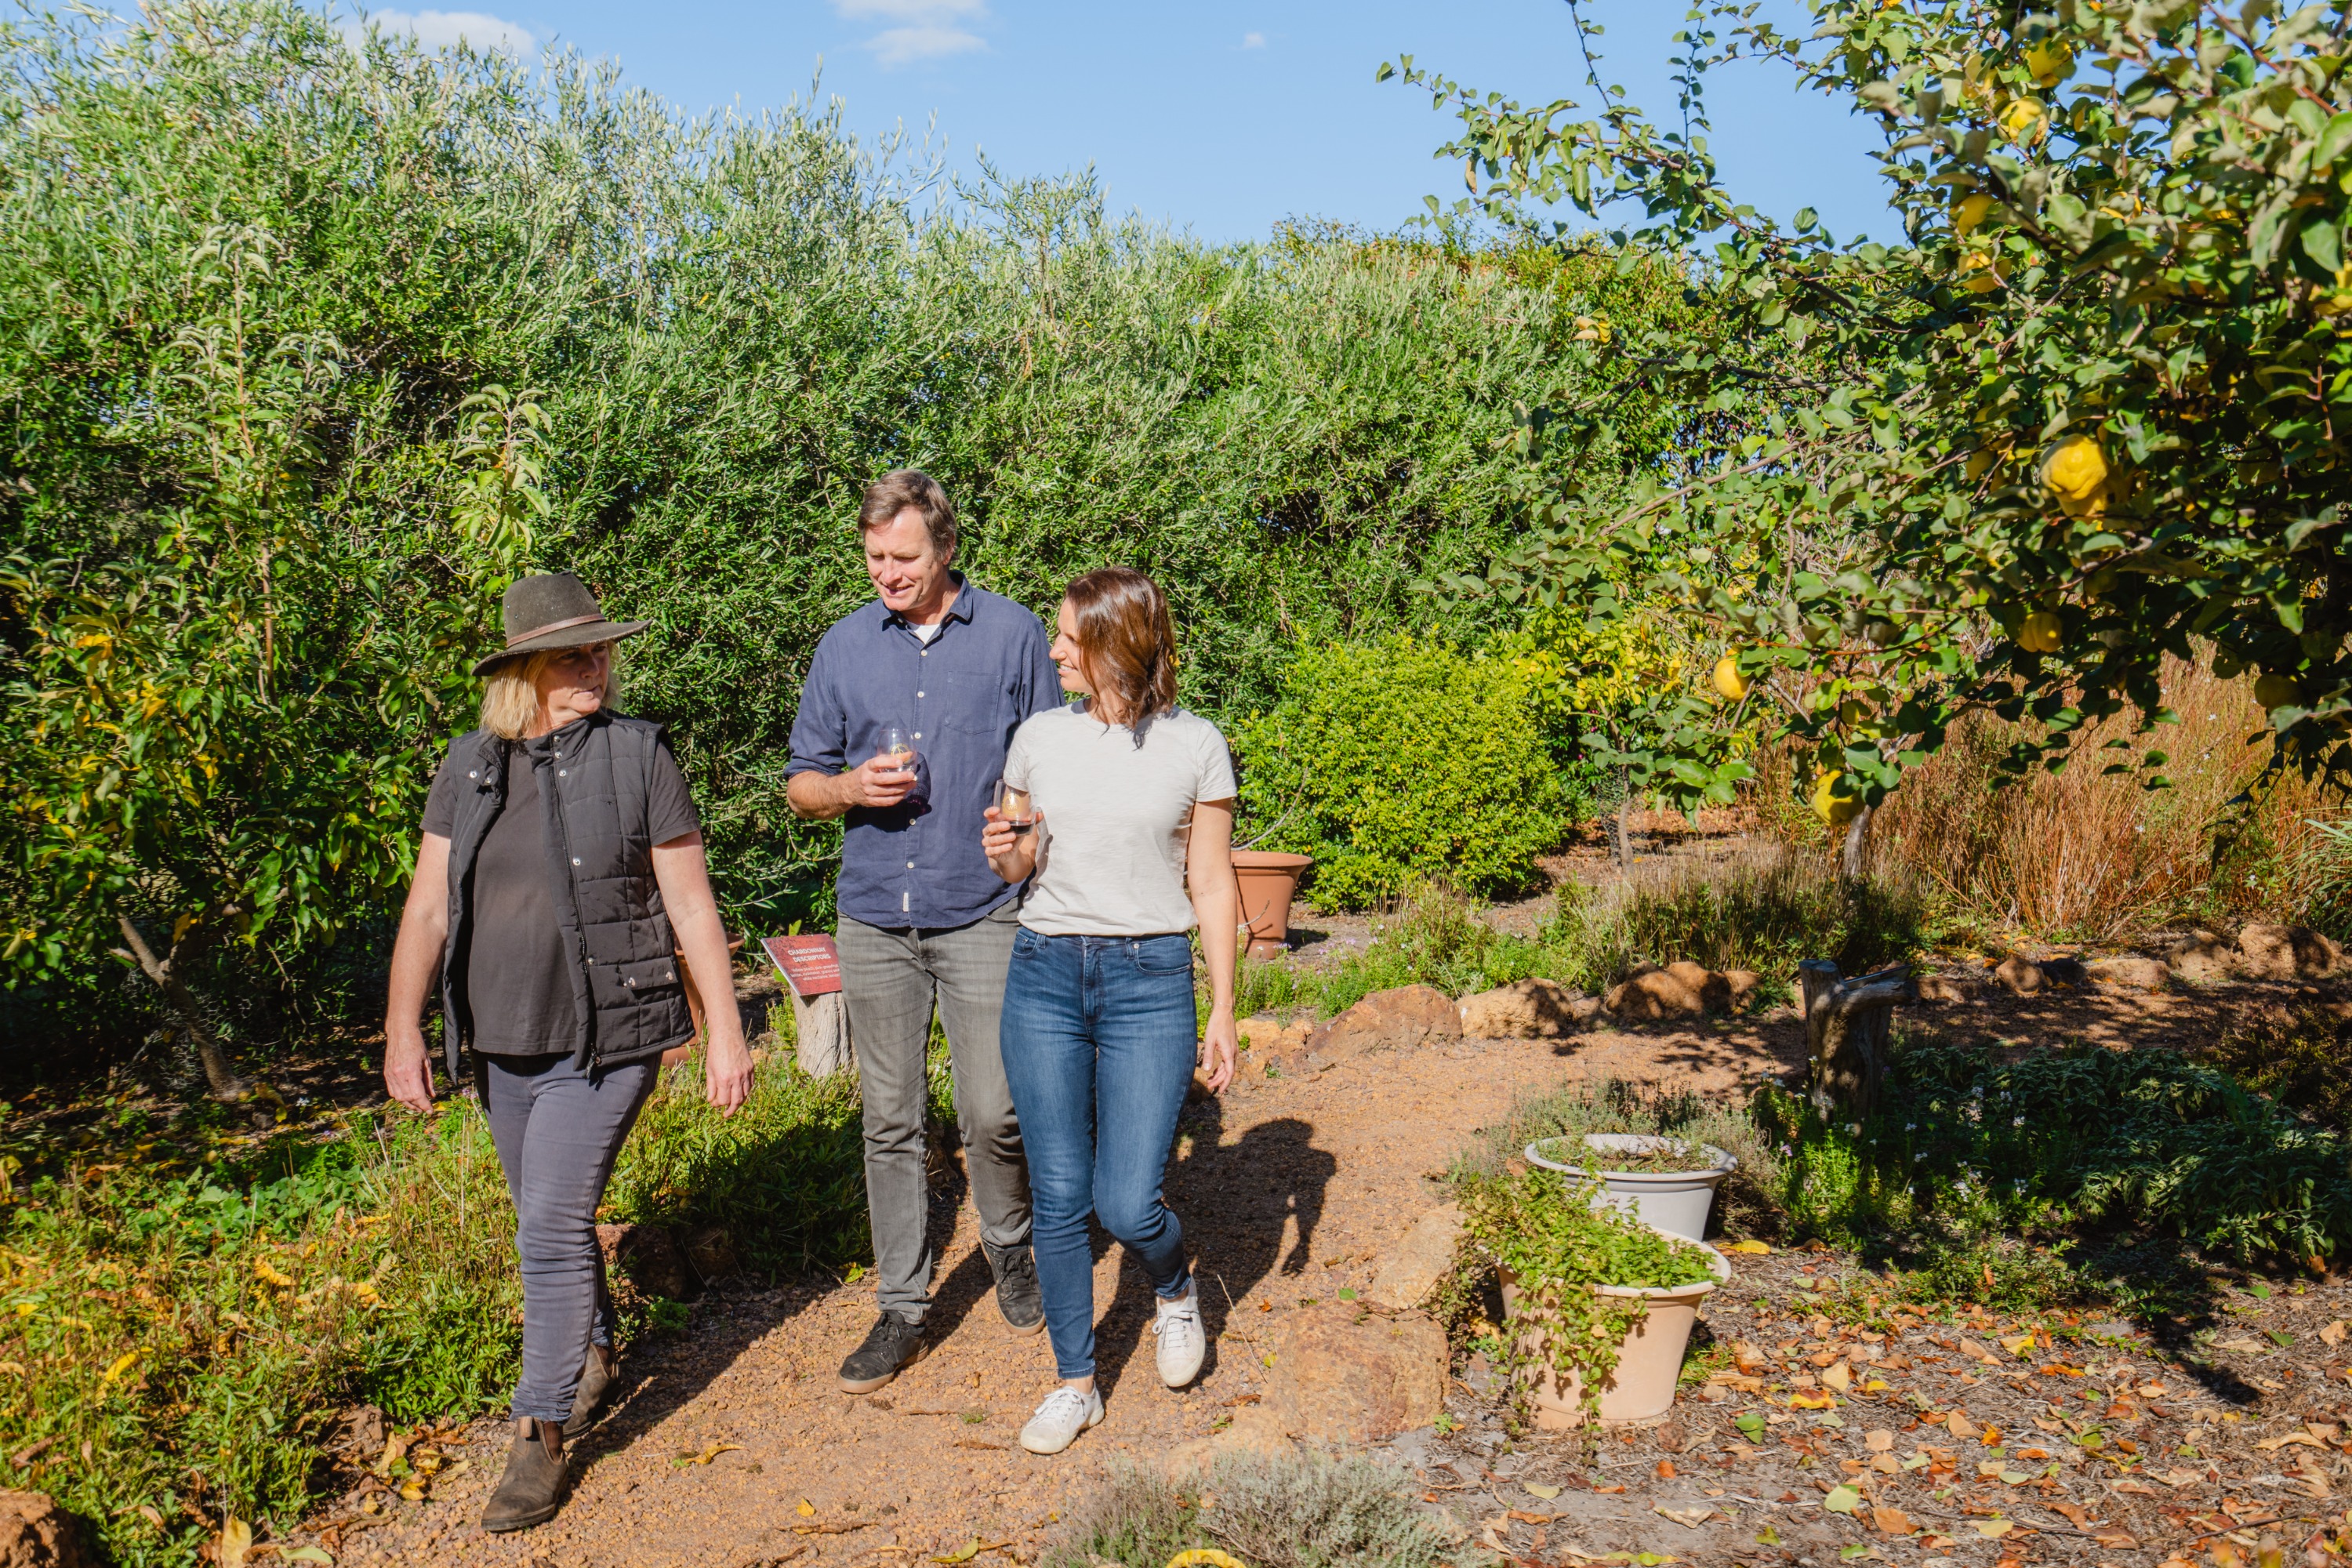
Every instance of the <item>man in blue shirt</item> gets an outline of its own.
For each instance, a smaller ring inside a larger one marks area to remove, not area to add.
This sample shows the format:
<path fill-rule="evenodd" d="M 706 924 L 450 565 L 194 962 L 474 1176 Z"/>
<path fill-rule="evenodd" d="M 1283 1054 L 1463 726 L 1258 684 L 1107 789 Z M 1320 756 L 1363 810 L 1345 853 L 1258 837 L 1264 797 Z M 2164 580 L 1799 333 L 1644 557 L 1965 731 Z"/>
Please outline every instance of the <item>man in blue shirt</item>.
<path fill-rule="evenodd" d="M 836 893 L 841 978 L 862 1079 L 865 1164 L 881 1310 L 876 1325 L 841 1368 L 840 1387 L 852 1394 L 877 1390 L 920 1355 L 935 1261 L 928 1241 L 925 1054 L 934 1006 L 949 1043 L 967 1172 L 1002 1313 L 1013 1327 L 1033 1332 L 1045 1322 L 1030 1247 L 1030 1205 L 1020 1137 L 999 1047 L 999 1022 L 1020 899 L 988 866 L 980 847 L 983 820 L 1014 729 L 1031 714 L 1064 700 L 1047 636 L 1035 615 L 951 571 L 958 530 L 949 497 L 927 474 L 898 469 L 867 487 L 859 515 L 866 566 L 879 598 L 834 624 L 817 646 L 792 733 L 787 795 L 803 818 L 847 817 Z M 882 756 L 885 731 L 905 735 L 912 759 Z"/>

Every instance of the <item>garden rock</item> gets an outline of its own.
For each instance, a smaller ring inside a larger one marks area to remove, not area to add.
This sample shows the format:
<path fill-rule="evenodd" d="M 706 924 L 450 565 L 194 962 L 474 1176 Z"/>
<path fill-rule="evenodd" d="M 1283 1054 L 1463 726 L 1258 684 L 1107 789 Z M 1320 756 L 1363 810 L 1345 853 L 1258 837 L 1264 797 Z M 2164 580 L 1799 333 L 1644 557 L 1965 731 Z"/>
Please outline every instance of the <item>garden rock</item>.
<path fill-rule="evenodd" d="M 1551 1038 L 1570 1032 L 1578 1024 L 1575 1004 L 1585 999 L 1580 994 L 1546 978 L 1528 978 L 1466 997 L 1458 1005 L 1461 1032 L 1465 1037 L 1489 1038 Z"/>
<path fill-rule="evenodd" d="M 1424 1213 L 1399 1242 L 1364 1294 L 1364 1303 L 1381 1310 L 1402 1311 L 1420 1307 L 1451 1268 L 1458 1248 L 1463 1221 L 1458 1206 L 1449 1203 Z"/>
<path fill-rule="evenodd" d="M 1315 1443 L 1352 1446 L 1375 1441 L 1433 1423 L 1443 1408 L 1449 1356 L 1444 1331 L 1421 1313 L 1385 1317 L 1362 1313 L 1354 1304 L 1337 1304 L 1299 1310 L 1277 1342 L 1265 1405 L 1285 1433 Z"/>
<path fill-rule="evenodd" d="M 2235 957 L 2234 949 L 2213 932 L 2200 929 L 2194 931 L 2169 949 L 2165 955 L 2168 966 L 2180 977 L 2197 983 L 2209 983 L 2224 978 Z"/>
<path fill-rule="evenodd" d="M 1303 1053 L 1307 1039 L 1313 1031 L 1310 1024 L 1301 1021 L 1286 1026 L 1271 1015 L 1256 1015 L 1240 1023 L 1239 1032 L 1247 1047 L 1249 1065 L 1262 1070 L 1267 1063 L 1291 1060 Z"/>
<path fill-rule="evenodd" d="M 1944 974 L 1929 974 L 1919 977 L 1917 984 L 1920 1002 L 1940 1005 L 1953 1005 L 1973 1001 L 1977 995 L 1977 988 L 1972 981 Z"/>
<path fill-rule="evenodd" d="M 703 1280 L 721 1279 L 736 1273 L 739 1266 L 738 1255 L 729 1232 L 722 1227 L 711 1226 L 698 1231 L 688 1239 L 684 1247 L 687 1259 L 694 1273 Z"/>
<path fill-rule="evenodd" d="M 1314 1032 L 1306 1042 L 1307 1054 L 1337 1059 L 1379 1047 L 1411 1047 L 1433 1038 L 1446 1039 L 1461 1037 L 1461 1019 L 1453 1000 L 1436 988 L 1421 984 L 1370 994 Z"/>
<path fill-rule="evenodd" d="M 633 1224 L 604 1224 L 596 1226 L 597 1238 L 608 1267 L 618 1267 L 643 1293 L 676 1300 L 691 1300 L 700 1294 L 701 1284 L 684 1249 L 667 1227 Z"/>
<path fill-rule="evenodd" d="M 97 1559 L 87 1550 L 76 1521 L 47 1494 L 28 1491 L 0 1490 L 0 1568 L 97 1568 Z"/>
<path fill-rule="evenodd" d="M 2164 963 L 2141 955 L 2119 955 L 2093 961 L 2085 966 L 2087 976 L 2101 986 L 2122 990 L 2161 991 L 2168 989 L 2173 974 Z"/>
<path fill-rule="evenodd" d="M 2012 953 L 2003 959 L 1992 971 L 1993 980 L 2016 995 L 2030 995 L 2042 992 L 2047 982 L 2042 966 L 2020 954 Z"/>
<path fill-rule="evenodd" d="M 2341 949 L 2331 939 L 2306 927 L 2252 923 L 2242 930 L 2238 940 L 2238 968 L 2250 977 L 2275 982 L 2313 979 L 2342 972 L 2346 965 Z"/>
<path fill-rule="evenodd" d="M 1670 971 L 1643 965 L 1604 994 L 1604 1006 L 1613 1016 L 1622 1019 L 1645 1021 L 1695 1016 L 1703 1009 L 1700 994 Z"/>

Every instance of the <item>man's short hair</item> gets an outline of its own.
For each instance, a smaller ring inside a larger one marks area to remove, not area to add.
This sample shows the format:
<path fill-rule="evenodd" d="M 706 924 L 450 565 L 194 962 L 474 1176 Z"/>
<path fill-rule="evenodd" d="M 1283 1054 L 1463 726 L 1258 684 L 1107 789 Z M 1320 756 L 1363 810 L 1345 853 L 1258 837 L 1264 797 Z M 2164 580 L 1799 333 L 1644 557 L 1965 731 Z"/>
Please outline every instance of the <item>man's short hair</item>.
<path fill-rule="evenodd" d="M 944 489 L 928 474 L 915 468 L 893 470 L 866 487 L 859 514 L 860 533 L 888 524 L 910 507 L 921 512 L 933 545 L 943 557 L 953 551 L 959 539 L 955 510 Z"/>

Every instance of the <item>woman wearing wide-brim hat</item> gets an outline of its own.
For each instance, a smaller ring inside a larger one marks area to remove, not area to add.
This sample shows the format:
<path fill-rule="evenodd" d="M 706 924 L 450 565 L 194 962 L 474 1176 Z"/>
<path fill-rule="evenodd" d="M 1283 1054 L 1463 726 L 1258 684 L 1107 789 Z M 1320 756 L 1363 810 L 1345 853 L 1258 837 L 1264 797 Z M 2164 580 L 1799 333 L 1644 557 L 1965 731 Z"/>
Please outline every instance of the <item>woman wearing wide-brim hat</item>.
<path fill-rule="evenodd" d="M 613 1321 L 593 1218 L 618 1152 L 656 1079 L 661 1052 L 694 1037 L 685 984 L 690 969 L 703 995 L 731 1004 L 731 970 L 690 795 L 659 725 L 614 712 L 614 645 L 646 626 L 609 620 L 577 576 L 557 573 L 519 580 L 503 598 L 505 645 L 474 666 L 485 681 L 480 727 L 452 744 L 428 794 L 417 864 L 392 962 L 384 1073 L 391 1098 L 422 1112 L 432 1108 L 432 1069 L 419 1019 L 435 968 L 441 969 L 447 1070 L 456 1083 L 466 1044 L 515 1209 L 524 1300 L 523 1367 L 511 1404 L 518 1435 L 482 1523 L 492 1531 L 530 1528 L 557 1512 L 566 1473 L 562 1444 L 593 1421 L 616 1382 Z M 747 1098 L 752 1069 L 735 1007 L 710 1006 L 706 1070 L 709 1101 L 730 1114 Z"/>

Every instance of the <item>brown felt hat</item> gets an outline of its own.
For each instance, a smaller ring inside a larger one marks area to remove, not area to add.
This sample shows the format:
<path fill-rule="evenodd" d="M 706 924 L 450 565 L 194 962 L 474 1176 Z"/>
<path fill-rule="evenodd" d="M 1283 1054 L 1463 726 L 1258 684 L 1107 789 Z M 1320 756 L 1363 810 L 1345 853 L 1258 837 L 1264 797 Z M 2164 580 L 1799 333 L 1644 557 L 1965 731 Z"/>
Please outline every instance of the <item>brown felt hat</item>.
<path fill-rule="evenodd" d="M 588 646 L 629 637 L 646 629 L 649 622 L 614 623 L 604 616 L 593 592 L 574 574 L 554 573 L 520 578 L 506 591 L 502 604 L 505 647 L 478 661 L 473 673 L 482 676 L 508 659 L 546 650 Z"/>

